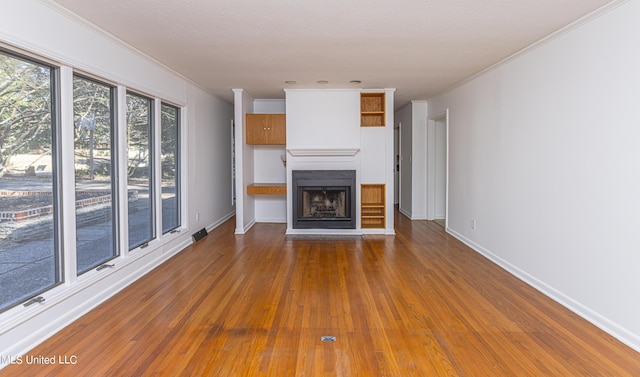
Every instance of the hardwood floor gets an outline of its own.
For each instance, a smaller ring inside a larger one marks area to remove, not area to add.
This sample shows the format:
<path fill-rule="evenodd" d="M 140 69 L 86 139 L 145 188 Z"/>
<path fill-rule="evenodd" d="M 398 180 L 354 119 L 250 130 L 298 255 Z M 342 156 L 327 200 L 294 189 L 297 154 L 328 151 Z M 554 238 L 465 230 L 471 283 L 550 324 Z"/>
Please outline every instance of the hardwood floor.
<path fill-rule="evenodd" d="M 442 227 L 429 221 L 410 221 L 399 215 L 396 236 L 369 236 L 338 240 L 321 238 L 303 240 L 284 237 L 284 224 L 258 224 L 245 236 L 235 236 L 233 219 L 28 353 L 31 355 L 75 357 L 76 365 L 11 365 L 0 371 L 1 376 L 181 376 L 608 376 L 640 376 L 640 355 L 512 276 L 445 233 Z M 336 342 L 321 342 L 321 336 L 336 336 Z"/>

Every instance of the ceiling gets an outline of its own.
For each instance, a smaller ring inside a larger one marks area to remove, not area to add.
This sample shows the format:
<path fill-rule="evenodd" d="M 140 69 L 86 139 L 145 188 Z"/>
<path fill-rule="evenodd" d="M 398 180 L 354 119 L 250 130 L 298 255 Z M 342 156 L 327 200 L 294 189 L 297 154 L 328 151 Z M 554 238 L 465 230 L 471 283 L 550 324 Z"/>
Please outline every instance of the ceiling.
<path fill-rule="evenodd" d="M 233 101 L 232 88 L 244 88 L 255 98 L 284 98 L 284 88 L 396 88 L 396 109 L 411 100 L 427 99 L 447 89 L 606 4 L 612 0 L 258 0 L 50 0 L 64 7 L 229 102 Z M 361 80 L 362 84 L 351 84 L 350 80 Z M 327 84 L 318 84 L 318 80 L 327 80 Z M 291 79 L 297 84 L 285 84 Z"/>

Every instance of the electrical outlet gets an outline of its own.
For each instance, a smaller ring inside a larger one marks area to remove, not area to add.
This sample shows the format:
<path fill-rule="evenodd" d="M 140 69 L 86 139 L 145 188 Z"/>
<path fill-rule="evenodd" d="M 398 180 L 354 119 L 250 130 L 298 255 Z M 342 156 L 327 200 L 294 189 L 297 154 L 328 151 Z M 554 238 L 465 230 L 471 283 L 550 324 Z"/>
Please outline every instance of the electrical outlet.
<path fill-rule="evenodd" d="M 198 213 L 200 212 L 196 213 L 196 221 L 200 221 L 200 213 Z"/>
<path fill-rule="evenodd" d="M 476 220 L 474 219 L 472 220 L 471 221 L 471 229 L 474 230 L 476 229 Z"/>

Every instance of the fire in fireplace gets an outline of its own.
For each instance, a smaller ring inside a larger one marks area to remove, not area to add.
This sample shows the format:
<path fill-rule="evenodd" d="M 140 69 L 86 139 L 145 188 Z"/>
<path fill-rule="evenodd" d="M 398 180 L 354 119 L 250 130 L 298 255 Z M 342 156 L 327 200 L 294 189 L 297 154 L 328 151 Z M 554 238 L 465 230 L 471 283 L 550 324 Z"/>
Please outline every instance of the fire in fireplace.
<path fill-rule="evenodd" d="M 293 198 L 293 228 L 309 229 L 313 228 L 336 229 L 355 229 L 355 171 L 351 170 L 293 170 L 292 174 Z"/>

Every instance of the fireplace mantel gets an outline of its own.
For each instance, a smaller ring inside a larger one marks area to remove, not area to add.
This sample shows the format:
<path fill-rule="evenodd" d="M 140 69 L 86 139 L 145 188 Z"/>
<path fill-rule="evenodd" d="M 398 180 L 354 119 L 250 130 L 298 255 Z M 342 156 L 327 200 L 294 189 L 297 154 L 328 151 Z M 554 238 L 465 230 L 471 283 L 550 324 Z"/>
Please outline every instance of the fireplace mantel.
<path fill-rule="evenodd" d="M 345 156 L 355 156 L 360 150 L 360 148 L 306 148 L 302 149 L 287 149 L 287 151 L 291 156 L 298 157 L 329 157 L 334 156 L 338 157 Z"/>

